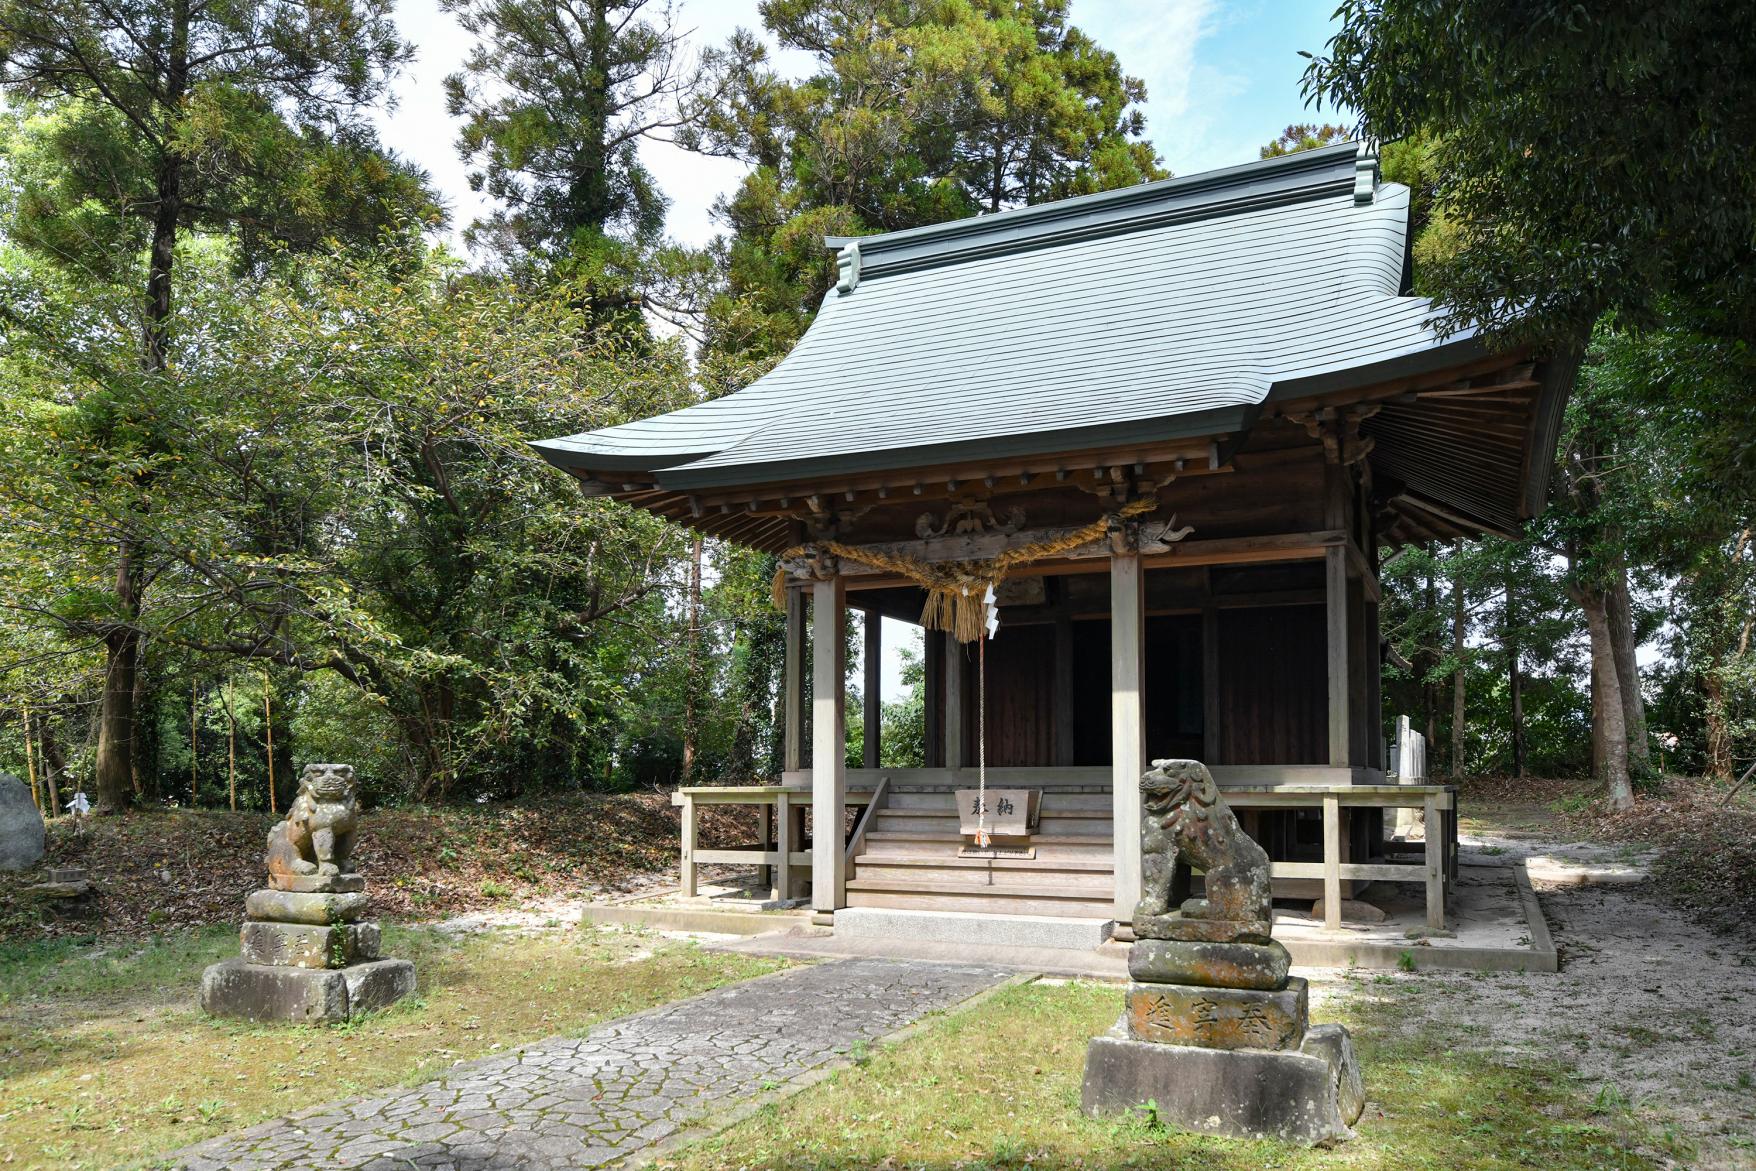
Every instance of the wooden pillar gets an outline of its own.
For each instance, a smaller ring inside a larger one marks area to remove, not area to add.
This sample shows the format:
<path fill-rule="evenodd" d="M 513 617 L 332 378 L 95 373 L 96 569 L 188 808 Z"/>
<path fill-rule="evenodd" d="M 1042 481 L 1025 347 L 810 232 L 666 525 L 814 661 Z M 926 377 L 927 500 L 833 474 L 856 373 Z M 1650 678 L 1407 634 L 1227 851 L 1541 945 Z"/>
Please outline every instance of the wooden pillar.
<path fill-rule="evenodd" d="M 1131 922 L 1134 906 L 1141 894 L 1140 785 L 1146 766 L 1144 723 L 1144 602 L 1143 569 L 1137 551 L 1111 556 L 1111 626 L 1112 794 L 1115 892 L 1114 917 L 1119 922 Z"/>
<path fill-rule="evenodd" d="M 844 681 L 845 651 L 845 580 L 839 576 L 812 584 L 812 658 L 813 662 L 812 725 L 812 812 L 814 827 L 812 851 L 812 906 L 816 912 L 832 912 L 845 904 L 845 848 L 842 831 L 846 790 Z"/>
<path fill-rule="evenodd" d="M 944 767 L 944 726 L 945 710 L 944 693 L 946 654 L 945 640 L 933 631 L 923 629 L 923 681 L 924 695 L 923 746 L 923 763 L 925 767 L 936 768 Z"/>
<path fill-rule="evenodd" d="M 1425 829 L 1424 834 L 1424 859 L 1426 874 L 1426 921 L 1429 930 L 1439 931 L 1444 929 L 1445 921 L 1443 866 L 1446 840 L 1446 830 L 1436 794 L 1428 793 L 1424 800 Z"/>
<path fill-rule="evenodd" d="M 881 761 L 882 709 L 881 694 L 882 634 L 882 615 L 874 610 L 866 610 L 863 620 L 863 753 L 862 764 L 865 769 L 878 769 Z"/>
<path fill-rule="evenodd" d="M 1219 612 L 1213 596 L 1210 569 L 1203 568 L 1202 648 L 1202 657 L 1203 741 L 1204 763 L 1211 765 L 1223 762 L 1221 728 L 1220 677 Z"/>
<path fill-rule="evenodd" d="M 686 791 L 683 795 L 681 823 L 680 866 L 680 885 L 682 897 L 694 898 L 697 893 L 697 869 L 694 857 L 697 846 L 697 829 L 696 808 L 692 797 Z"/>
<path fill-rule="evenodd" d="M 1074 623 L 1071 613 L 1063 609 L 1054 620 L 1053 701 L 1053 724 L 1054 764 L 1063 767 L 1074 766 L 1076 759 L 1076 737 L 1074 683 Z"/>
<path fill-rule="evenodd" d="M 804 745 L 803 665 L 805 636 L 805 602 L 803 588 L 789 586 L 786 591 L 786 612 L 783 711 L 784 737 L 783 770 L 798 771 L 804 767 L 803 749 Z"/>
<path fill-rule="evenodd" d="M 944 711 L 943 766 L 948 769 L 960 769 L 965 765 L 964 692 L 966 677 L 966 658 L 964 647 L 948 631 L 937 636 L 943 639 L 944 651 Z"/>
<path fill-rule="evenodd" d="M 796 845 L 793 830 L 793 811 L 790 805 L 790 793 L 782 792 L 777 795 L 775 809 L 775 849 L 779 859 L 773 873 L 773 883 L 771 897 L 777 900 L 794 898 L 794 886 L 791 854 Z"/>
<path fill-rule="evenodd" d="M 1326 583 L 1326 617 L 1328 718 L 1328 759 L 1330 765 L 1346 765 L 1350 763 L 1351 717 L 1349 703 L 1350 668 L 1349 663 L 1348 584 L 1345 546 L 1328 546 L 1325 555 Z"/>
<path fill-rule="evenodd" d="M 1322 798 L 1323 870 L 1324 925 L 1327 930 L 1336 931 L 1341 927 L 1341 819 L 1339 796 L 1327 794 Z"/>

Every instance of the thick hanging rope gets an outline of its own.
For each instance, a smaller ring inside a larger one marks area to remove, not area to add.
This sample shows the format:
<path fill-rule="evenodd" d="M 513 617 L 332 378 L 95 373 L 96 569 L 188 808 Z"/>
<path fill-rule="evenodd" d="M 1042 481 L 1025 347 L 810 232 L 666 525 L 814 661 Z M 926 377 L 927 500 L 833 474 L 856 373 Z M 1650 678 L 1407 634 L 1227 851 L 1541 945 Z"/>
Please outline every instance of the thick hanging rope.
<path fill-rule="evenodd" d="M 1010 548 L 987 560 L 927 562 L 914 557 L 828 541 L 798 546 L 782 554 L 783 559 L 815 552 L 826 553 L 907 578 L 923 588 L 928 593 L 920 622 L 924 628 L 950 632 L 959 643 L 982 639 L 987 621 L 986 592 L 999 584 L 1013 567 L 1050 558 L 1100 539 L 1108 533 L 1112 518 L 1108 516 L 1060 536 Z M 1157 508 L 1157 498 L 1145 497 L 1123 506 L 1114 516 L 1125 521 Z M 777 571 L 772 585 L 776 609 L 784 609 L 785 571 Z"/>

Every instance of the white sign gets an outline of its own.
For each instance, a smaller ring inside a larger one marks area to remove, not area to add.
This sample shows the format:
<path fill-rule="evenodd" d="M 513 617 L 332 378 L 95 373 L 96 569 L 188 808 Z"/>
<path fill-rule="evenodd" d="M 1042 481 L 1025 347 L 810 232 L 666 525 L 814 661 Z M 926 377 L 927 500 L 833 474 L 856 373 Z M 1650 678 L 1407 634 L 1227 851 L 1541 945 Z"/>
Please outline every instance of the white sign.
<path fill-rule="evenodd" d="M 1026 789 L 987 789 L 986 794 L 986 816 L 982 816 L 982 794 L 980 790 L 955 790 L 961 834 L 973 837 L 978 831 L 978 823 L 991 835 L 999 837 L 1020 837 L 1028 835 L 1030 803 L 1033 791 Z"/>

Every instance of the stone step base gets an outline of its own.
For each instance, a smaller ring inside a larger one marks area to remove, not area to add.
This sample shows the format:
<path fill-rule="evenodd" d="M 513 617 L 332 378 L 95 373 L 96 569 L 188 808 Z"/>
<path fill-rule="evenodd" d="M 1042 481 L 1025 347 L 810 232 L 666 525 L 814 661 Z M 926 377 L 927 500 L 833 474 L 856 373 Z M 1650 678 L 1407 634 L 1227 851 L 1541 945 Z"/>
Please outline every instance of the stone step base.
<path fill-rule="evenodd" d="M 240 959 L 214 964 L 205 970 L 200 987 L 200 1006 L 208 1015 L 253 1021 L 328 1024 L 344 1022 L 363 1013 L 386 1007 L 416 989 L 414 965 L 407 960 L 385 959 L 334 969 L 258 965 Z"/>
<path fill-rule="evenodd" d="M 1008 946 L 1084 950 L 1096 949 L 1109 938 L 1114 924 L 1109 919 L 1054 916 L 990 914 L 959 911 L 921 911 L 874 907 L 851 906 L 835 911 L 834 928 L 836 939 L 898 939 L 983 946 Z"/>

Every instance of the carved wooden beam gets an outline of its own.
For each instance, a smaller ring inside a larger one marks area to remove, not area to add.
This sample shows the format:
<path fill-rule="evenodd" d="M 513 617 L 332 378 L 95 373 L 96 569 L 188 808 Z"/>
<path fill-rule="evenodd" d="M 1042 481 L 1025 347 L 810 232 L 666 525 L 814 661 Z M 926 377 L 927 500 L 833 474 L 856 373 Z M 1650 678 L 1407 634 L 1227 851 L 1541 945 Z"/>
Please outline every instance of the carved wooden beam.
<path fill-rule="evenodd" d="M 1359 463 L 1369 455 L 1375 443 L 1374 438 L 1360 434 L 1360 423 L 1380 412 L 1382 403 L 1372 402 L 1339 407 L 1322 407 L 1306 413 L 1288 413 L 1288 420 L 1304 426 L 1310 436 L 1322 442 L 1327 462 L 1347 466 Z"/>

